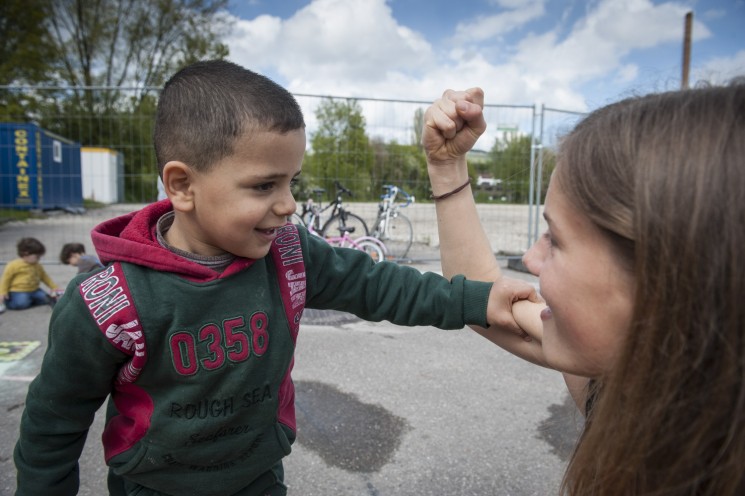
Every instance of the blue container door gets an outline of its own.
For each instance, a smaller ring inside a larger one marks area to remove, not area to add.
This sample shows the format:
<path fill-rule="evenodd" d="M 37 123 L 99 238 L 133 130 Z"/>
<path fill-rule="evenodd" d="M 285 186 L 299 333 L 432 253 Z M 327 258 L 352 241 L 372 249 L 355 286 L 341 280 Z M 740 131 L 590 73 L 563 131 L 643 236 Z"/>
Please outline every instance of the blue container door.
<path fill-rule="evenodd" d="M 80 156 L 80 145 L 66 140 L 46 131 L 39 130 L 40 156 L 38 171 L 37 197 L 40 208 L 49 209 L 76 207 L 82 207 L 82 186 Z"/>
<path fill-rule="evenodd" d="M 3 207 L 10 208 L 30 209 L 38 207 L 38 181 L 37 168 L 39 148 L 36 139 L 38 127 L 28 124 L 9 123 L 0 125 L 0 203 Z"/>
<path fill-rule="evenodd" d="M 1 123 L 0 128 L 0 205 L 6 208 L 33 209 L 79 208 L 83 206 L 80 145 L 44 130 L 33 124 L 9 123 Z"/>

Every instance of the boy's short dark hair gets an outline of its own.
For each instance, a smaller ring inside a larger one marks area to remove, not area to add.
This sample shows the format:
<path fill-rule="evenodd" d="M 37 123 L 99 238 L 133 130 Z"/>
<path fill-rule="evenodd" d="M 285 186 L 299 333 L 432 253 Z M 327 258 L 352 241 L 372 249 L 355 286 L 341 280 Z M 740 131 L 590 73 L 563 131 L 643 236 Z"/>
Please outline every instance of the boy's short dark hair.
<path fill-rule="evenodd" d="M 18 256 L 22 257 L 29 255 L 36 255 L 43 256 L 46 251 L 45 247 L 41 242 L 35 238 L 29 237 L 19 239 L 17 246 L 17 250 Z"/>
<path fill-rule="evenodd" d="M 249 131 L 256 130 L 284 133 L 305 127 L 303 114 L 295 98 L 285 89 L 268 78 L 225 60 L 211 60 L 198 62 L 181 69 L 167 81 L 159 99 L 153 136 L 159 173 L 167 162 L 177 160 L 187 164 L 196 170 L 205 172 L 221 159 L 232 154 L 234 141 Z"/>
<path fill-rule="evenodd" d="M 65 264 L 69 264 L 69 259 L 72 254 L 85 254 L 85 249 L 83 244 L 79 243 L 66 243 L 62 248 L 60 254 L 60 259 L 61 263 Z"/>

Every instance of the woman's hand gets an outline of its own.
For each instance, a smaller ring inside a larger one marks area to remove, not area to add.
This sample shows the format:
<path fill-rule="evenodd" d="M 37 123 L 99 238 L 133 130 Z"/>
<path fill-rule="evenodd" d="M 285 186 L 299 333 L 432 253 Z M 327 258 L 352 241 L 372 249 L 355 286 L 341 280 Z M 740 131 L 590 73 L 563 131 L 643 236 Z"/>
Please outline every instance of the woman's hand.
<path fill-rule="evenodd" d="M 487 128 L 483 113 L 484 92 L 479 88 L 472 88 L 464 91 L 446 90 L 440 99 L 436 100 L 425 113 L 422 143 L 428 162 L 431 166 L 446 165 L 464 157 Z"/>

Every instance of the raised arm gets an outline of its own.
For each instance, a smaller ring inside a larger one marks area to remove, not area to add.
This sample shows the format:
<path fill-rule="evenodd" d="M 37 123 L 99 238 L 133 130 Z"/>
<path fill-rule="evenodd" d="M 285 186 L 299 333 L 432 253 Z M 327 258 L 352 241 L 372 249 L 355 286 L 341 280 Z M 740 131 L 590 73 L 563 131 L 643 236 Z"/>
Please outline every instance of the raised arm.
<path fill-rule="evenodd" d="M 426 155 L 430 180 L 434 198 L 441 197 L 469 182 L 466 155 L 486 129 L 486 123 L 483 116 L 483 91 L 479 87 L 459 92 L 448 90 L 425 113 L 422 142 Z M 495 281 L 502 275 L 485 232 L 480 222 L 469 184 L 463 189 L 441 200 L 435 200 L 443 274 L 448 277 L 461 273 L 471 278 Z"/>
<path fill-rule="evenodd" d="M 463 274 L 470 279 L 492 281 L 499 287 L 503 302 L 500 328 L 485 329 L 472 326 L 475 331 L 506 350 L 536 364 L 544 365 L 541 343 L 542 326 L 539 315 L 543 305 L 520 300 L 539 300 L 532 286 L 524 282 L 503 276 L 478 215 L 470 187 L 466 159 L 466 155 L 486 129 L 483 113 L 483 91 L 478 87 L 463 91 L 447 90 L 425 113 L 422 142 L 426 156 L 437 216 L 443 274 L 449 278 L 457 274 Z M 532 337 L 533 341 L 525 341 L 522 330 Z"/>

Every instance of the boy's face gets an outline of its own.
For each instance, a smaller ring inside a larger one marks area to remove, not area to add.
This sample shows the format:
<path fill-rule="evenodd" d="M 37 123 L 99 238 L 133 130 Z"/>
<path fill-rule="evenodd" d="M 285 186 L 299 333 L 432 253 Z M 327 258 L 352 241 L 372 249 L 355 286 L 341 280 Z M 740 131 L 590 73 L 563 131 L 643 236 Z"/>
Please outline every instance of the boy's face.
<path fill-rule="evenodd" d="M 257 259 L 266 256 L 276 235 L 276 230 L 287 222 L 287 218 L 296 211 L 296 204 L 290 188 L 300 173 L 306 145 L 305 129 L 299 129 L 283 134 L 272 132 L 260 132 L 248 133 L 235 141 L 233 154 L 219 161 L 207 173 L 195 173 L 192 178 L 191 189 L 193 196 L 193 205 L 184 222 L 177 220 L 171 229 L 180 229 L 174 238 L 180 241 L 176 247 L 199 255 L 214 256 L 228 252 L 238 256 Z"/>

